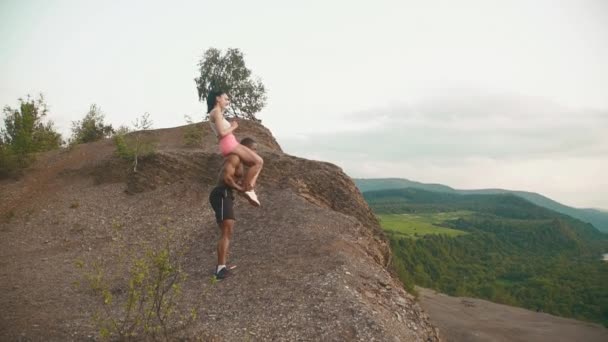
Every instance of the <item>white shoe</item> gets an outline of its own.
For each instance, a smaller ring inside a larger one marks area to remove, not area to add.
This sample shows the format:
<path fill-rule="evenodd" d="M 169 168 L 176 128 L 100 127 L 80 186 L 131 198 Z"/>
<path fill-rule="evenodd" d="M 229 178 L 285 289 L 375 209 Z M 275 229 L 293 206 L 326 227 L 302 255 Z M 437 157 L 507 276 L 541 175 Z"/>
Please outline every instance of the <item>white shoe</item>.
<path fill-rule="evenodd" d="M 258 207 L 261 205 L 254 190 L 249 190 L 251 191 L 245 191 L 244 194 L 251 204 Z"/>

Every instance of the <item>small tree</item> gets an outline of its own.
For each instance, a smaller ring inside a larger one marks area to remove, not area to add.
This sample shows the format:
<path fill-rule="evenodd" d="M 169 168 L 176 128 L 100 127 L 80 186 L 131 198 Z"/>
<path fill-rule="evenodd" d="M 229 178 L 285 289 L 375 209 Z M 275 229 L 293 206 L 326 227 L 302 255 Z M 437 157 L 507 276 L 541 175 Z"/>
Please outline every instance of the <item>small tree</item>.
<path fill-rule="evenodd" d="M 258 121 L 255 115 L 266 105 L 266 91 L 264 86 L 259 78 L 253 79 L 250 70 L 245 65 L 243 53 L 238 49 L 228 49 L 223 55 L 220 50 L 213 48 L 207 49 L 199 63 L 200 77 L 195 78 L 200 102 L 207 101 L 208 92 L 212 89 L 225 91 L 231 95 L 231 109 L 235 116 Z"/>
<path fill-rule="evenodd" d="M 48 107 L 41 93 L 37 99 L 33 99 L 28 95 L 26 99 L 18 99 L 19 103 L 19 108 L 13 108 L 9 106 L 5 106 L 3 110 L 4 116 L 4 127 L 0 129 L 0 176 L 5 176 L 15 171 L 28 165 L 33 158 L 33 153 L 47 151 L 53 149 L 59 148 L 62 143 L 61 135 L 55 129 L 52 121 L 43 122 L 44 117 L 48 114 Z"/>
<path fill-rule="evenodd" d="M 152 153 L 154 148 L 153 143 L 149 139 L 145 139 L 143 131 L 149 130 L 152 126 L 152 122 L 149 118 L 149 113 L 144 113 L 141 118 L 137 118 L 134 124 L 134 126 L 137 131 L 135 135 L 134 158 L 134 172 L 137 172 L 138 161 L 138 157 L 146 155 Z"/>
<path fill-rule="evenodd" d="M 104 120 L 104 115 L 96 104 L 92 104 L 88 112 L 82 120 L 72 122 L 72 133 L 71 144 L 79 144 L 91 142 L 110 137 L 114 132 L 112 125 L 105 125 Z"/>
<path fill-rule="evenodd" d="M 137 172 L 138 163 L 140 158 L 154 153 L 155 149 L 155 143 L 146 130 L 149 130 L 152 126 L 152 122 L 149 117 L 149 113 L 144 113 L 141 117 L 136 119 L 134 123 L 135 132 L 129 133 L 129 128 L 124 126 L 120 128 L 118 132 L 114 137 L 114 141 L 117 149 L 116 152 L 120 157 L 133 161 L 133 171 Z"/>

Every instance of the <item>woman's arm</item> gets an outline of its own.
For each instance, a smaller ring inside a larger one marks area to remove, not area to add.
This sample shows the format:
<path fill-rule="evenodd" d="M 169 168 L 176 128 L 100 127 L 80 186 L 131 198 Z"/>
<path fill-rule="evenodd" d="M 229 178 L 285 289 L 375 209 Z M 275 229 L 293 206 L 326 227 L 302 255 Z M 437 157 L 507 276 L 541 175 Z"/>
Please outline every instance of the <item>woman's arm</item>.
<path fill-rule="evenodd" d="M 210 114 L 210 116 L 213 120 L 213 122 L 220 137 L 221 138 L 231 133 L 238 127 L 238 123 L 237 123 L 233 121 L 230 123 L 231 127 L 227 129 L 225 129 L 222 123 L 222 119 L 223 119 L 222 115 L 219 110 L 214 109 Z"/>

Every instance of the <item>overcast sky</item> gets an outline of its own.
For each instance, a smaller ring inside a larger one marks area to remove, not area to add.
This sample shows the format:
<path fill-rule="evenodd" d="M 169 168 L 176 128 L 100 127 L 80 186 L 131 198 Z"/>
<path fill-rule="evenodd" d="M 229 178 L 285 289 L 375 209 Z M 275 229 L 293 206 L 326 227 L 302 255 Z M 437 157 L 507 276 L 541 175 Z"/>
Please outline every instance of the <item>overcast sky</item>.
<path fill-rule="evenodd" d="M 201 119 L 205 106 L 198 102 L 195 82 L 198 61 L 206 48 L 241 48 L 248 66 L 267 86 L 269 101 L 259 116 L 289 154 L 333 162 L 354 177 L 400 177 L 423 182 L 441 183 L 458 188 L 502 188 L 538 192 L 570 206 L 608 208 L 608 17 L 608 0 L 492 1 L 246 1 L 22 1 L 2 0 L 0 6 L 0 105 L 16 106 L 18 97 L 44 92 L 57 127 L 67 135 L 71 121 L 82 118 L 92 103 L 98 104 L 112 125 L 130 124 L 138 115 L 149 112 L 156 128 L 183 125 L 185 114 Z"/>

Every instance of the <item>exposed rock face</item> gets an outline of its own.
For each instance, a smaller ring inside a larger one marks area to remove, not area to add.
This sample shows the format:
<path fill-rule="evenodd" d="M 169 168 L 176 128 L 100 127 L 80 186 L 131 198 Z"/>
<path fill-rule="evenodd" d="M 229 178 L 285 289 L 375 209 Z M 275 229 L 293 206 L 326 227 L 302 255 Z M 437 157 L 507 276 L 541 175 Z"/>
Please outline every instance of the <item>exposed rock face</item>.
<path fill-rule="evenodd" d="M 2 224 L 0 231 L 0 284 L 1 298 L 0 335 L 9 340 L 82 340 L 99 335 L 90 317 L 99 305 L 87 289 L 73 284 L 82 280 L 82 271 L 73 266 L 77 260 L 118 261 L 116 246 L 112 244 L 113 229 L 121 227 L 131 249 L 156 239 L 154 226 L 165 226 L 177 236 L 175 245 L 184 252 L 182 267 L 188 277 L 183 286 L 184 296 L 181 303 L 197 310 L 198 316 L 193 323 L 173 333 L 175 338 L 237 341 L 248 340 L 319 340 L 438 341 L 438 333 L 414 299 L 386 269 L 390 259 L 390 250 L 377 221 L 350 178 L 334 165 L 285 155 L 268 129 L 256 123 L 241 121 L 237 137 L 251 136 L 260 144 L 259 151 L 266 162 L 257 189 L 263 207 L 255 208 L 237 196 L 237 222 L 231 247 L 230 262 L 239 266 L 231 277 L 213 285 L 209 280 L 216 262 L 215 252 L 218 230 L 208 199 L 222 161 L 215 139 L 206 123 L 202 125 L 203 134 L 201 148 L 185 148 L 183 137 L 186 126 L 147 132 L 158 140 L 158 153 L 140 161 L 140 172 L 132 173 L 127 163 L 113 156 L 114 147 L 110 140 L 79 146 L 72 150 L 46 154 L 19 182 L 4 182 L 0 186 Z"/>

